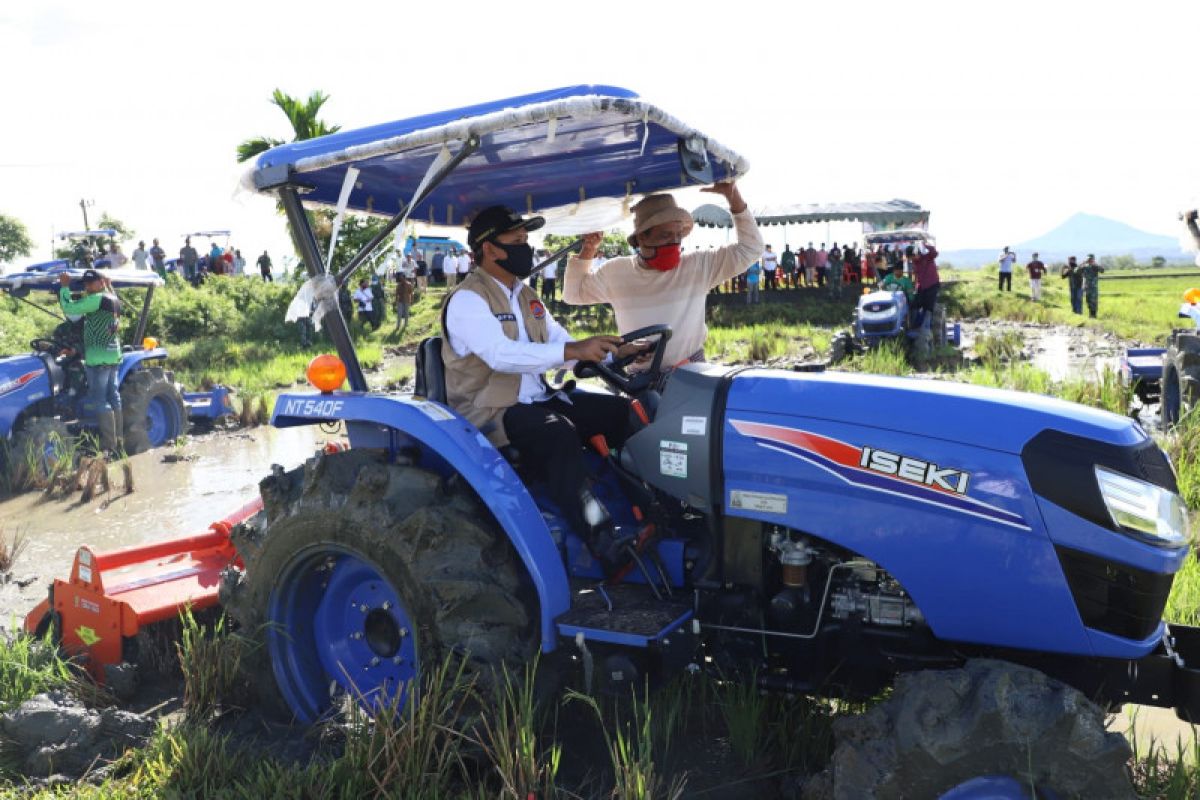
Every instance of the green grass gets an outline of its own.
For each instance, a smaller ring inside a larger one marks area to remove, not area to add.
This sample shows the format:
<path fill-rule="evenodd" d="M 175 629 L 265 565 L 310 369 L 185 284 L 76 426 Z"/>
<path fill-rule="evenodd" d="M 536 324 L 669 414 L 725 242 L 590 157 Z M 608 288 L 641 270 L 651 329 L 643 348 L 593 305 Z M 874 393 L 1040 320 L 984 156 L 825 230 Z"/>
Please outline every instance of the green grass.
<path fill-rule="evenodd" d="M 48 641 L 40 640 L 26 634 L 19 632 L 0 634 L 0 710 L 7 710 L 40 693 L 57 688 L 68 688 L 76 683 L 76 675 L 69 664 Z"/>
<path fill-rule="evenodd" d="M 1184 290 L 1200 284 L 1200 274 L 1169 274 L 1135 280 L 1113 279 L 1101 276 L 1098 317 L 1094 320 L 1071 313 L 1066 282 L 1053 273 L 1043 279 L 1043 297 L 1041 303 L 1033 303 L 1028 292 L 1028 282 L 1019 275 L 1014 279 L 1014 291 L 1001 293 L 996 290 L 995 270 L 947 271 L 942 296 L 949 318 L 990 318 L 1091 327 L 1112 332 L 1124 338 L 1162 345 L 1173 328 L 1182 325 L 1177 315 Z"/>

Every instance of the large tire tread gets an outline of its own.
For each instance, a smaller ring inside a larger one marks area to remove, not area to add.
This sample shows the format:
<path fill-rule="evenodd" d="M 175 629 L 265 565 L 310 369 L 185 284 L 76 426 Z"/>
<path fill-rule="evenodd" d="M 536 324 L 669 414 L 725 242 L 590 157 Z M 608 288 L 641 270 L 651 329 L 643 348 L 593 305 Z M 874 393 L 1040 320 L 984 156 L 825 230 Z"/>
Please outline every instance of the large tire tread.
<path fill-rule="evenodd" d="M 972 779 L 985 776 L 1008 776 L 1067 797 L 1084 797 L 1094 800 L 1135 798 L 1126 764 L 1132 752 L 1123 735 L 1106 731 L 1104 712 L 1078 691 L 1033 669 L 997 660 L 976 659 L 959 669 L 939 671 L 929 670 L 899 675 L 891 698 L 861 715 L 839 719 L 834 728 L 838 743 L 830 768 L 834 798 L 934 798 Z"/>
<path fill-rule="evenodd" d="M 167 377 L 161 367 L 134 370 L 126 377 L 121 387 L 123 428 L 125 450 L 127 454 L 134 455 L 171 442 L 187 431 L 187 409 L 178 390 Z M 146 419 L 149 407 L 153 399 L 161 396 L 171 405 L 177 425 L 167 432 L 165 441 L 156 443 L 151 441 Z"/>
<path fill-rule="evenodd" d="M 297 552 L 330 543 L 349 548 L 380 566 L 400 594 L 415 625 L 421 669 L 429 669 L 454 654 L 465 661 L 464 669 L 483 686 L 490 684 L 498 670 L 519 668 L 536 654 L 539 633 L 536 600 L 515 550 L 487 511 L 468 488 L 449 485 L 438 475 L 412 466 L 387 464 L 381 451 L 359 450 L 320 455 L 290 472 L 278 470 L 259 484 L 265 510 L 255 522 L 235 528 L 233 539 L 244 564 L 244 571 L 228 570 L 221 584 L 221 601 L 245 634 L 264 641 L 270 596 L 277 577 Z M 259 647 L 248 671 L 275 708 L 287 712 L 275 682 L 266 646 Z"/>

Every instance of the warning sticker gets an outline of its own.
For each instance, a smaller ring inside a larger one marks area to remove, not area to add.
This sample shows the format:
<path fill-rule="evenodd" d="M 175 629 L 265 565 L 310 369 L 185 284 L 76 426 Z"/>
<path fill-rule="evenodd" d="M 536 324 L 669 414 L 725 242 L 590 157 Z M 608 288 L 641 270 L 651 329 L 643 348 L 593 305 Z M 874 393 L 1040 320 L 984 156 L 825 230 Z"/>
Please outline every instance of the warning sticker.
<path fill-rule="evenodd" d="M 788 499 L 786 494 L 769 493 L 737 490 L 732 490 L 730 500 L 730 507 L 736 509 L 777 514 L 787 514 Z"/>
<path fill-rule="evenodd" d="M 687 478 L 688 474 L 687 455 L 687 443 L 664 440 L 660 440 L 660 472 L 663 476 L 682 478 Z"/>
<path fill-rule="evenodd" d="M 681 434 L 686 435 L 697 435 L 702 436 L 706 434 L 707 418 L 702 416 L 682 416 Z"/>
<path fill-rule="evenodd" d="M 92 628 L 85 626 L 80 626 L 75 632 L 80 641 L 86 646 L 91 647 L 101 640 Z"/>
<path fill-rule="evenodd" d="M 427 401 L 415 401 L 414 403 L 422 412 L 435 421 L 446 421 L 454 418 L 451 413 L 441 406 L 435 403 Z"/>
<path fill-rule="evenodd" d="M 673 451 L 662 450 L 660 453 L 660 472 L 663 476 L 682 478 L 687 478 L 687 454 Z"/>

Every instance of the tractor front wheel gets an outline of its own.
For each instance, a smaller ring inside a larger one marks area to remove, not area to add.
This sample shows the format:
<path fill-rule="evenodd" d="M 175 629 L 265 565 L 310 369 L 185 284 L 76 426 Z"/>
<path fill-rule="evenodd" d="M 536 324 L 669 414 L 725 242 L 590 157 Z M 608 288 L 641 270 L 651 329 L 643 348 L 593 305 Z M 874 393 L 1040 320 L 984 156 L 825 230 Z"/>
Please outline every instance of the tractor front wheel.
<path fill-rule="evenodd" d="M 353 697 L 369 710 L 402 705 L 411 694 L 414 681 L 449 657 L 461 658 L 467 674 L 486 686 L 501 667 L 512 669 L 532 658 L 537 646 L 536 609 L 516 551 L 468 489 L 447 489 L 439 475 L 413 467 L 386 463 L 379 454 L 355 450 L 312 458 L 304 468 L 274 474 L 261 483 L 266 519 L 261 528 L 240 525 L 233 538 L 245 565 L 244 573 L 228 573 L 221 589 L 222 602 L 246 634 L 262 638 L 274 686 L 266 687 L 293 717 L 309 724 L 328 714 L 340 696 Z"/>
<path fill-rule="evenodd" d="M 1135 798 L 1126 765 L 1131 750 L 1123 735 L 1106 731 L 1103 711 L 1080 692 L 1036 670 L 1001 661 L 970 660 L 963 668 L 943 671 L 928 670 L 900 675 L 891 698 L 864 714 L 834 723 L 838 743 L 830 769 L 834 797 L 912 798 L 921 797 L 1038 797 Z M 995 793 L 1000 786 L 1018 787 L 1020 795 Z"/>
<path fill-rule="evenodd" d="M 1177 331 L 1172 336 L 1168 344 L 1168 349 L 1163 358 L 1164 364 L 1161 382 L 1161 414 L 1163 423 L 1168 426 L 1176 424 L 1191 410 L 1200 405 L 1200 335 L 1193 332 Z"/>

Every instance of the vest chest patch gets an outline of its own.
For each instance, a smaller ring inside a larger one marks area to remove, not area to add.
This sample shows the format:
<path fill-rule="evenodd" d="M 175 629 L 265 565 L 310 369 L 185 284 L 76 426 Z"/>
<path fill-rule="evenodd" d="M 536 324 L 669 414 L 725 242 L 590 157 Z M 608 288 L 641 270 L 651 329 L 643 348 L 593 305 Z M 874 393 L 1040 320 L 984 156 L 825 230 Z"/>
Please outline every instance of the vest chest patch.
<path fill-rule="evenodd" d="M 500 323 L 507 322 L 515 322 L 516 318 L 514 314 L 510 313 L 500 313 L 495 315 L 495 317 Z"/>
<path fill-rule="evenodd" d="M 530 301 L 530 312 L 535 319 L 543 319 L 547 313 L 544 304 L 539 300 L 535 299 Z"/>

